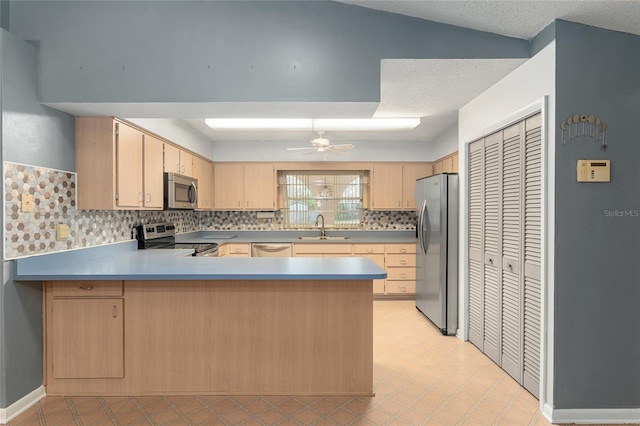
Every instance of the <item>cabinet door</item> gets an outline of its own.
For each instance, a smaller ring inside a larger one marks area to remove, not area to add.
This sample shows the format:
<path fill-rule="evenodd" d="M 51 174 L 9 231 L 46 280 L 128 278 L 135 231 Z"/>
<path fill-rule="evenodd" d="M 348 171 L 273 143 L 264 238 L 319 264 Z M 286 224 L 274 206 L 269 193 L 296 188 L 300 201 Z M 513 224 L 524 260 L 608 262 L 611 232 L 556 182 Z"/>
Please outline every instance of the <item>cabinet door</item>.
<path fill-rule="evenodd" d="M 194 158 L 192 154 L 183 150 L 180 150 L 179 161 L 180 167 L 180 171 L 179 173 L 183 175 L 193 177 L 193 158 Z"/>
<path fill-rule="evenodd" d="M 403 196 L 402 194 L 403 202 L 403 209 L 416 210 L 415 195 L 415 185 L 417 179 L 431 175 L 431 163 L 407 163 L 403 165 Z"/>
<path fill-rule="evenodd" d="M 436 174 L 443 173 L 444 170 L 443 169 L 444 164 L 443 160 L 439 160 L 433 163 L 433 174 Z"/>
<path fill-rule="evenodd" d="M 258 210 L 262 209 L 267 210 L 271 210 L 275 209 L 275 178 L 274 167 L 272 163 L 252 163 L 244 165 L 244 188 L 245 200 L 244 207 L 247 209 Z"/>
<path fill-rule="evenodd" d="M 164 172 L 180 173 L 180 149 L 170 144 L 164 143 Z"/>
<path fill-rule="evenodd" d="M 452 166 L 451 164 L 452 170 L 450 170 L 454 173 L 458 173 L 459 169 L 459 155 L 457 151 L 451 158 L 452 164 Z"/>
<path fill-rule="evenodd" d="M 48 342 L 53 346 L 52 351 L 53 374 L 55 378 L 124 378 L 123 309 L 123 299 L 82 299 L 70 298 L 68 299 L 53 299 L 52 314 L 52 335 Z"/>
<path fill-rule="evenodd" d="M 235 163 L 216 163 L 214 166 L 214 192 L 215 208 L 223 210 L 242 210 L 244 195 L 244 171 L 243 164 Z"/>
<path fill-rule="evenodd" d="M 372 194 L 371 207 L 372 210 L 402 210 L 402 205 L 403 179 L 402 164 L 377 163 L 373 165 L 371 189 Z"/>
<path fill-rule="evenodd" d="M 211 163 L 198 157 L 193 157 L 193 175 L 198 181 L 198 210 L 211 210 L 213 207 L 213 171 Z"/>
<path fill-rule="evenodd" d="M 143 194 L 143 133 L 138 130 L 118 122 L 117 128 L 116 143 L 116 167 L 117 171 L 116 180 L 116 190 L 118 195 L 116 203 L 118 207 L 129 208 L 138 208 L 142 206 Z"/>
<path fill-rule="evenodd" d="M 143 204 L 145 208 L 154 209 L 163 209 L 163 142 L 152 136 L 144 134 L 144 185 L 144 199 Z"/>

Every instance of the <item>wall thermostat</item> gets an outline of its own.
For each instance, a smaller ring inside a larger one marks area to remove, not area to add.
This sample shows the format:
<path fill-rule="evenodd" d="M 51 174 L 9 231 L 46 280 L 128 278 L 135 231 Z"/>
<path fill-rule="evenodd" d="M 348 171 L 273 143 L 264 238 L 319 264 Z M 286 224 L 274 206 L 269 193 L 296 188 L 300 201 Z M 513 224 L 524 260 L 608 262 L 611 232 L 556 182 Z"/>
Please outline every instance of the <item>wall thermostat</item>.
<path fill-rule="evenodd" d="M 610 182 L 610 160 L 577 160 L 577 182 Z"/>

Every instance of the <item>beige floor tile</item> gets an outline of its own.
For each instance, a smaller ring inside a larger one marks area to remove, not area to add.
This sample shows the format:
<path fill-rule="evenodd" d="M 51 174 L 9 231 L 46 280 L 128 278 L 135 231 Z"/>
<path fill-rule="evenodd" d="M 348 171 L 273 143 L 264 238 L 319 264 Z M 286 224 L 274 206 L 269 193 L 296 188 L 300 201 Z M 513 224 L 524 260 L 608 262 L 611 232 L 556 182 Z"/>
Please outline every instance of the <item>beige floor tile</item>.
<path fill-rule="evenodd" d="M 463 423 L 467 424 L 490 425 L 497 421 L 497 415 L 493 412 L 485 410 L 481 408 L 477 408 L 470 411 L 465 418 Z"/>
<path fill-rule="evenodd" d="M 176 409 L 180 412 L 186 415 L 201 410 L 204 406 L 202 402 L 196 398 L 190 398 L 181 401 L 177 403 L 174 403 Z"/>
<path fill-rule="evenodd" d="M 178 413 L 172 408 L 167 409 L 150 415 L 151 419 L 158 424 L 162 425 L 177 420 L 182 419 L 182 416 Z"/>
<path fill-rule="evenodd" d="M 239 424 L 254 416 L 240 408 L 241 407 L 236 407 L 220 416 L 221 419 L 233 425 Z"/>
<path fill-rule="evenodd" d="M 143 413 L 139 410 L 134 410 L 116 415 L 116 419 L 120 424 L 125 425 L 141 425 L 152 424 Z"/>
<path fill-rule="evenodd" d="M 147 414 L 155 414 L 155 413 L 167 410 L 170 406 L 169 402 L 162 398 L 158 398 L 148 399 L 148 400 L 136 398 L 141 405 L 144 410 Z"/>
<path fill-rule="evenodd" d="M 337 410 L 329 414 L 328 418 L 334 422 L 340 425 L 345 425 L 349 424 L 360 416 L 344 408 L 338 408 Z"/>
<path fill-rule="evenodd" d="M 393 416 L 385 411 L 378 408 L 372 407 L 363 414 L 360 417 L 368 422 L 378 425 L 383 424 L 392 418 Z"/>

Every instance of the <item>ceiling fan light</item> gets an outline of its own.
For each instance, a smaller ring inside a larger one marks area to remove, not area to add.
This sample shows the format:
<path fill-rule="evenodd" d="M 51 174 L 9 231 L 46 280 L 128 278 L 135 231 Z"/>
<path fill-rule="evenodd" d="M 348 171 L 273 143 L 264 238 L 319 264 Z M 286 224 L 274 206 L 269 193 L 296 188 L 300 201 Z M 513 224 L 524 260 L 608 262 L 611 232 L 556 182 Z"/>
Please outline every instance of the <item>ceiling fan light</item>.
<path fill-rule="evenodd" d="M 348 131 L 401 130 L 412 130 L 420 124 L 420 118 L 382 118 L 360 119 L 349 119 L 342 118 L 338 119 L 313 119 L 313 127 L 315 131 Z"/>
<path fill-rule="evenodd" d="M 309 131 L 313 130 L 313 124 L 311 119 L 299 118 L 214 118 L 205 119 L 205 123 L 214 130 L 242 131 L 253 130 L 259 131 L 276 130 L 294 130 Z"/>

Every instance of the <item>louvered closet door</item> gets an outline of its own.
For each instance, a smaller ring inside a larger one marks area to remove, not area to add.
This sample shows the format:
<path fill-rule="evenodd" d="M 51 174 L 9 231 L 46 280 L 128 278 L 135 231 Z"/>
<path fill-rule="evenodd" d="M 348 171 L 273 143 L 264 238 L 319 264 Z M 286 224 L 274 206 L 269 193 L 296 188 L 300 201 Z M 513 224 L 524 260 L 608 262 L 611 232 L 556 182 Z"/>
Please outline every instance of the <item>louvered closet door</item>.
<path fill-rule="evenodd" d="M 542 164 L 541 151 L 541 114 L 528 118 L 525 122 L 524 203 L 524 305 L 523 338 L 524 342 L 523 355 L 523 386 L 535 396 L 539 398 L 539 387 L 541 348 L 541 281 L 541 168 Z"/>
<path fill-rule="evenodd" d="M 501 150 L 502 130 L 485 138 L 484 163 L 484 261 L 484 329 L 483 352 L 500 366 L 501 338 L 501 276 L 500 272 L 501 256 L 501 183 L 502 155 Z"/>
<path fill-rule="evenodd" d="M 502 245 L 501 296 L 501 367 L 519 382 L 522 382 L 522 296 L 519 266 L 522 249 L 521 217 L 522 169 L 521 152 L 523 145 L 521 135 L 521 129 L 524 124 L 520 123 L 503 129 L 502 160 Z"/>
<path fill-rule="evenodd" d="M 484 151 L 484 139 L 472 143 L 469 147 L 469 264 L 469 340 L 481 350 L 483 350 L 484 330 L 484 284 L 483 251 L 484 246 L 483 204 L 484 183 L 483 179 Z"/>

